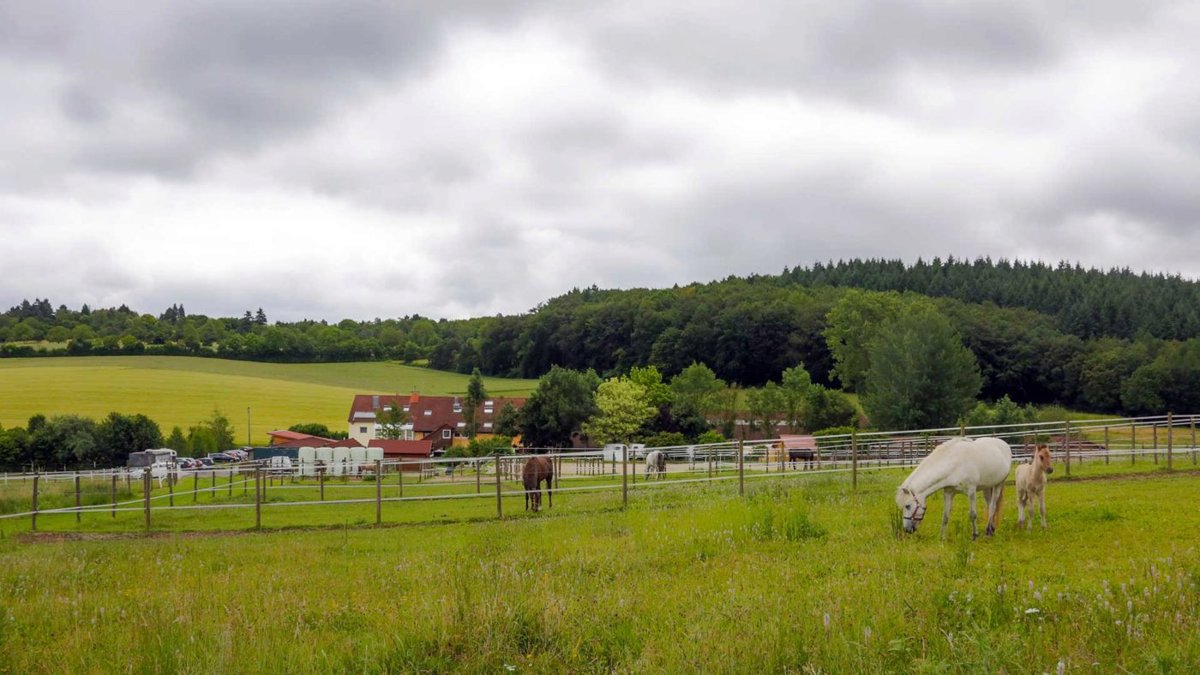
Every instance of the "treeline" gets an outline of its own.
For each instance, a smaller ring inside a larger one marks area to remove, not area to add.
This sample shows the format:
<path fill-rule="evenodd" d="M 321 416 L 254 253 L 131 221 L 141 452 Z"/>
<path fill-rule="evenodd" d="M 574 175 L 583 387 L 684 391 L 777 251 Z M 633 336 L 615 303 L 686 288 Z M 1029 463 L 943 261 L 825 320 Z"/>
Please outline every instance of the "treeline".
<path fill-rule="evenodd" d="M 32 416 L 25 427 L 0 428 L 0 470 L 10 471 L 66 469 L 125 466 L 129 453 L 147 449 L 167 447 L 177 450 L 181 456 L 201 456 L 234 448 L 234 427 L 221 412 L 215 410 L 211 417 L 189 427 L 186 433 L 176 425 L 165 439 L 159 425 L 147 416 L 140 414 L 129 415 L 113 412 L 98 422 L 78 415 L 60 415 L 49 417 L 39 414 Z"/>
<path fill-rule="evenodd" d="M 797 268 L 780 275 L 784 281 L 803 286 L 836 286 L 882 291 L 912 292 L 933 297 L 948 297 L 971 303 L 993 303 L 1002 307 L 1021 307 L 1053 315 L 1058 329 L 1081 338 L 1112 337 L 1130 339 L 1142 335 L 1179 341 L 1200 335 L 1200 284 L 1175 275 L 1136 273 L 1127 268 L 1103 270 L 1060 262 L 1056 265 L 1035 262 L 982 259 L 969 260 L 950 258 L 943 260 L 937 258 L 908 265 L 899 260 L 872 259 L 843 261 Z"/>
<path fill-rule="evenodd" d="M 25 302 L 0 316 L 0 356 L 31 356 L 41 354 L 185 354 L 249 360 L 296 362 L 379 360 L 425 362 L 437 369 L 468 373 L 477 368 L 489 375 L 534 378 L 547 373 L 552 366 L 594 371 L 604 377 L 625 373 L 635 366 L 653 365 L 669 378 L 694 362 L 705 363 L 723 380 L 752 388 L 779 379 L 783 370 L 800 363 L 818 384 L 854 386 L 836 377 L 829 335 L 829 313 L 852 292 L 860 289 L 932 299 L 939 312 L 948 318 L 981 367 L 981 398 L 997 401 L 1005 395 L 1022 404 L 1058 404 L 1103 412 L 1142 413 L 1195 409 L 1188 392 L 1200 390 L 1191 362 L 1200 328 L 1200 284 L 1174 276 L 1081 268 L 1077 265 L 935 258 L 910 265 L 888 260 L 861 260 L 815 265 L 767 275 L 663 289 L 576 289 L 519 315 L 436 321 L 419 316 L 365 321 L 269 323 L 262 309 L 233 319 L 192 315 L 176 304 L 158 316 L 136 313 L 125 307 L 104 310 L 53 308 L 48 300 Z M 31 340 L 66 344 L 65 351 L 36 352 Z"/>

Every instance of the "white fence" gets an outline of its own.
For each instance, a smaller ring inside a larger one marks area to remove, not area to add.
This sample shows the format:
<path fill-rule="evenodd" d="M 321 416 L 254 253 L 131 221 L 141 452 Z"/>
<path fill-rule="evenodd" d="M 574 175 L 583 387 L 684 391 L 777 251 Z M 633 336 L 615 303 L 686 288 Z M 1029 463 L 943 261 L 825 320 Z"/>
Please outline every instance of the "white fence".
<path fill-rule="evenodd" d="M 382 522 L 382 505 L 418 501 L 494 499 L 498 516 L 504 516 L 504 499 L 528 495 L 520 480 L 530 454 L 466 458 L 431 458 L 393 460 L 360 452 L 335 462 L 318 454 L 285 468 L 254 462 L 180 471 L 154 477 L 148 468 L 4 474 L 0 486 L 12 504 L 12 494 L 29 494 L 27 508 L 0 515 L 0 520 L 27 518 L 36 531 L 39 517 L 73 515 L 79 529 L 85 515 L 143 512 L 146 529 L 153 526 L 154 514 L 194 510 L 255 509 L 255 527 L 261 527 L 263 509 L 375 503 L 376 523 Z M 666 457 L 665 472 L 653 471 L 643 460 L 606 458 L 602 450 L 550 451 L 541 454 L 554 464 L 551 498 L 582 493 L 621 492 L 621 504 L 627 506 L 630 490 L 736 481 L 743 492 L 747 481 L 807 475 L 848 474 L 851 488 L 856 488 L 859 472 L 913 466 L 941 442 L 957 436 L 998 436 L 1013 445 L 1015 462 L 1025 461 L 1037 443 L 1048 443 L 1069 477 L 1073 464 L 1152 458 L 1172 469 L 1179 460 L 1197 464 L 1196 416 L 1169 415 L 982 427 L 929 429 L 895 432 L 866 432 L 820 437 L 815 450 L 788 451 L 780 439 L 742 441 L 648 449 L 661 451 Z"/>

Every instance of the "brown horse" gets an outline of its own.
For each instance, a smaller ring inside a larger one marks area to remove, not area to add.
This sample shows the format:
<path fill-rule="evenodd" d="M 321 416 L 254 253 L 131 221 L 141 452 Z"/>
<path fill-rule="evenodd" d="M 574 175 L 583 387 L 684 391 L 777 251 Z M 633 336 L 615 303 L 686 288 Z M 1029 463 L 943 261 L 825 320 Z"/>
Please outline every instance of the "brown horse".
<path fill-rule="evenodd" d="M 522 480 L 525 493 L 525 508 L 529 511 L 532 504 L 532 511 L 536 513 L 540 510 L 541 498 L 541 482 L 545 480 L 548 497 L 548 508 L 552 506 L 552 491 L 554 472 L 553 462 L 546 456 L 532 456 L 525 462 L 522 473 Z"/>

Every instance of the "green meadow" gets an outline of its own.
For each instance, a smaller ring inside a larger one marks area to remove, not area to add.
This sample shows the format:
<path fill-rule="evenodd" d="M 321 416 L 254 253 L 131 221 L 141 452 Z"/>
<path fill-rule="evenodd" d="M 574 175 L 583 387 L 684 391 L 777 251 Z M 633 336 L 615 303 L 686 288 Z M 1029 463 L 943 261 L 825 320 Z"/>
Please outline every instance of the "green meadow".
<path fill-rule="evenodd" d="M 1135 672 L 1195 672 L 1200 666 L 1200 511 L 1176 506 L 1192 503 L 1200 475 L 1186 462 L 1170 473 L 1142 458 L 1132 467 L 1089 461 L 1065 481 L 1057 470 L 1048 488 L 1049 530 L 1017 531 L 1011 484 L 999 535 L 971 541 L 961 498 L 946 538 L 939 537 L 934 516 L 913 536 L 898 535 L 893 493 L 902 471 L 863 472 L 856 492 L 844 474 L 748 480 L 746 496 L 739 496 L 736 481 L 634 488 L 628 510 L 621 510 L 619 492 L 559 494 L 552 509 L 537 515 L 522 512 L 520 497 L 505 498 L 506 519 L 496 520 L 493 499 L 385 504 L 384 527 L 374 527 L 374 503 L 326 506 L 318 520 L 283 502 L 293 498 L 277 486 L 269 487 L 263 532 L 248 531 L 254 509 L 179 512 L 157 522 L 153 536 L 136 536 L 140 513 L 120 514 L 121 529 L 108 514 L 42 517 L 49 534 L 29 535 L 16 521 L 4 521 L 0 548 L 0 672 L 681 672 L 1057 672 Z M 451 486 L 406 486 L 406 496 L 421 489 L 474 492 L 470 480 Z M 218 478 L 218 495 L 201 495 L 202 503 L 236 502 Z M 200 532 L 224 520 L 226 529 Z"/>
<path fill-rule="evenodd" d="M 246 410 L 250 407 L 251 437 L 255 445 L 267 442 L 266 432 L 304 422 L 322 422 L 334 430 L 343 430 L 354 393 L 408 393 L 415 390 L 432 395 L 465 394 L 468 376 L 387 362 L 308 364 L 277 364 L 188 357 L 152 356 L 113 356 L 0 359 L 0 425 L 24 426 L 31 414 L 78 414 L 98 419 L 111 412 L 144 413 L 159 423 L 165 435 L 175 424 L 184 429 L 210 416 L 214 408 L 219 408 L 233 421 L 239 442 L 246 438 Z M 495 396 L 522 396 L 532 391 L 537 381 L 484 378 L 489 393 Z"/>

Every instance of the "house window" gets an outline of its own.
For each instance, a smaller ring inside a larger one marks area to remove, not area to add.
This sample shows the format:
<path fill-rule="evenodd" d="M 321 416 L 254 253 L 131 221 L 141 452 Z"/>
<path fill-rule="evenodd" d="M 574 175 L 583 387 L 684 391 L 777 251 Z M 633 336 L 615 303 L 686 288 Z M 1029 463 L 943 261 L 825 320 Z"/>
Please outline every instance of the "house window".
<path fill-rule="evenodd" d="M 461 422 L 461 421 L 457 423 L 457 427 L 460 428 L 465 428 L 466 424 L 465 422 Z"/>
<path fill-rule="evenodd" d="M 390 406 L 384 406 L 383 410 L 386 412 L 390 412 L 392 409 L 392 407 Z"/>
<path fill-rule="evenodd" d="M 462 412 L 462 407 L 461 403 L 457 402 L 456 401 L 453 405 L 453 412 L 458 413 Z"/>
<path fill-rule="evenodd" d="M 450 429 L 443 429 L 442 432 L 442 438 L 445 439 L 451 439 L 452 437 L 452 430 Z"/>
<path fill-rule="evenodd" d="M 428 410 L 423 411 L 424 416 L 431 416 L 432 414 L 432 410 L 426 409 Z"/>
<path fill-rule="evenodd" d="M 485 422 L 482 426 L 486 429 L 492 429 L 493 427 L 493 423 L 489 422 Z"/>
<path fill-rule="evenodd" d="M 410 410 L 410 406 L 408 405 L 404 405 L 403 404 L 402 409 L 405 412 L 409 412 Z"/>
<path fill-rule="evenodd" d="M 483 404 L 487 407 L 492 407 L 494 403 L 493 400 L 486 400 Z"/>
<path fill-rule="evenodd" d="M 364 434 L 368 433 L 368 428 L 365 426 L 360 426 L 359 429 L 359 433 Z"/>

